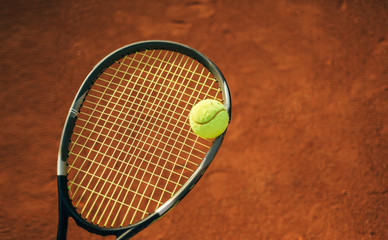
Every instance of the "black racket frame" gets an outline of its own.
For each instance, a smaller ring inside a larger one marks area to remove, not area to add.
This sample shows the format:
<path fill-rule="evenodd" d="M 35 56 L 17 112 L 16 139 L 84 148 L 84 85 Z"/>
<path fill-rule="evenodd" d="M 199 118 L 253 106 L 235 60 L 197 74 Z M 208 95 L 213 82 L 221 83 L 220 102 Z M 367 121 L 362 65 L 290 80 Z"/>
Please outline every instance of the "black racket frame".
<path fill-rule="evenodd" d="M 145 41 L 139 42 L 125 46 L 111 53 L 97 64 L 85 79 L 76 96 L 70 109 L 62 134 L 58 156 L 58 174 L 57 172 L 59 219 L 58 226 L 57 239 L 66 239 L 68 222 L 68 218 L 72 217 L 79 226 L 90 232 L 104 236 L 109 235 L 114 235 L 119 239 L 128 239 L 164 215 L 181 200 L 195 185 L 209 166 L 217 152 L 224 138 L 226 131 L 214 140 L 213 144 L 199 166 L 192 175 L 180 189 L 166 202 L 153 213 L 138 222 L 128 226 L 117 228 L 105 228 L 88 222 L 81 217 L 72 204 L 69 195 L 67 181 L 67 162 L 70 140 L 77 117 L 83 102 L 89 90 L 96 80 L 104 71 L 108 67 L 125 56 L 138 52 L 148 50 L 167 50 L 177 52 L 193 58 L 200 63 L 210 71 L 218 82 L 222 92 L 223 102 L 227 110 L 230 118 L 231 114 L 231 100 L 229 88 L 223 75 L 216 65 L 204 55 L 191 47 L 175 42 L 158 40 L 156 41 Z"/>

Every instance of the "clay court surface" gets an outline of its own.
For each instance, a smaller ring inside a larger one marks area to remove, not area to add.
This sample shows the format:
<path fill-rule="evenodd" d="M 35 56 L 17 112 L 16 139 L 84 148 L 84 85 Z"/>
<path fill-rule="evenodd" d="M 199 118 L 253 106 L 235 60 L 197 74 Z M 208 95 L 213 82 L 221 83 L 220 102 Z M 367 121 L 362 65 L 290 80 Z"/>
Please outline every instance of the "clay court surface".
<path fill-rule="evenodd" d="M 336 1 L 248 0 L 155 1 L 14 1 L 2 1 L 0 11 L 1 92 L 0 173 L 0 239 L 55 239 L 57 226 L 56 164 L 60 137 L 67 113 L 80 84 L 95 64 L 107 54 L 124 45 L 142 40 L 159 39 L 181 42 L 197 49 L 214 61 L 224 74 L 230 87 L 232 99 L 232 120 L 222 146 L 213 163 L 193 191 L 168 214 L 137 235 L 134 239 L 196 239 L 273 239 L 277 240 L 338 239 L 388 239 L 388 1 Z M 68 239 L 103 239 L 78 228 L 71 219 Z"/>

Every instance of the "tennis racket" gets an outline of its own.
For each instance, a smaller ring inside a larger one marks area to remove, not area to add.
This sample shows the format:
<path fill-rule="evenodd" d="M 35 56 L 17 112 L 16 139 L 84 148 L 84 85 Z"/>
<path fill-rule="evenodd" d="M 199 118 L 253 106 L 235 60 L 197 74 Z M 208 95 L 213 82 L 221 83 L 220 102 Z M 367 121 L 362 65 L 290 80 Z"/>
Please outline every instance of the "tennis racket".
<path fill-rule="evenodd" d="M 179 202 L 194 186 L 211 163 L 223 140 L 225 132 L 218 137 L 210 140 L 199 138 L 191 131 L 188 119 L 189 112 L 196 103 L 204 99 L 215 99 L 223 102 L 230 117 L 231 111 L 231 101 L 228 86 L 220 70 L 206 57 L 197 51 L 187 46 L 172 42 L 162 41 L 146 41 L 129 45 L 115 51 L 98 63 L 85 79 L 78 92 L 70 109 L 62 134 L 58 158 L 57 176 L 59 201 L 59 218 L 57 239 L 66 239 L 67 234 L 68 218 L 72 217 L 79 226 L 92 233 L 103 235 L 114 235 L 119 239 L 128 239 L 158 219 Z"/>

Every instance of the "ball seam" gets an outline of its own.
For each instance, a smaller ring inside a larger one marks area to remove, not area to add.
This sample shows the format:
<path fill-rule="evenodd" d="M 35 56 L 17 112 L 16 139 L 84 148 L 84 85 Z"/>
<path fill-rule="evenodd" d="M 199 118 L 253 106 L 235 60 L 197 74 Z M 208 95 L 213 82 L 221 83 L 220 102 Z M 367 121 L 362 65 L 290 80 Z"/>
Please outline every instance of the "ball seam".
<path fill-rule="evenodd" d="M 197 124 L 202 125 L 206 124 L 213 120 L 220 112 L 225 111 L 227 110 L 224 109 L 222 109 L 220 110 L 214 114 L 214 116 L 212 118 L 205 122 L 201 123 L 198 122 L 193 119 L 192 116 L 190 116 L 193 122 Z"/>

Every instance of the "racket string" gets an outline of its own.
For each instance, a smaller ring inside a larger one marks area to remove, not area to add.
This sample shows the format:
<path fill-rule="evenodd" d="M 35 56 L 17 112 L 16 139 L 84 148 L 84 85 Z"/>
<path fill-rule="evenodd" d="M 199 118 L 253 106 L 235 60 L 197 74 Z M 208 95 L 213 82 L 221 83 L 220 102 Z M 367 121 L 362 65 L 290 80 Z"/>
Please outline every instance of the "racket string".
<path fill-rule="evenodd" d="M 160 195 L 159 200 L 161 200 L 163 196 L 163 194 L 161 194 L 161 197 Z M 187 117 L 184 118 L 185 123 L 187 123 Z M 175 124 L 173 128 L 175 129 L 177 128 L 177 124 Z M 198 137 L 197 136 L 194 140 L 197 142 L 198 141 Z M 190 96 L 190 98 L 193 96 L 194 92 L 192 92 Z M 170 180 L 171 176 L 171 174 L 170 172 L 168 179 Z M 182 111 L 179 117 L 180 118 L 181 118 L 183 113 Z M 164 189 L 164 191 L 167 187 L 167 184 L 165 184 Z M 186 106 L 184 107 L 188 108 L 189 107 L 186 102 Z M 186 140 L 188 136 L 186 135 L 184 139 Z M 181 129 L 180 132 L 177 134 L 181 135 Z M 191 150 L 193 149 L 194 145 L 192 145 Z M 181 177 L 179 177 L 178 182 L 180 181 Z M 176 188 L 174 188 L 173 192 L 175 192 Z M 197 67 L 196 66 L 195 71 L 198 67 L 198 64 Z M 179 149 L 180 152 L 183 149 Z M 185 166 L 187 163 L 188 162 L 185 162 Z M 183 173 L 182 171 L 181 176 Z M 144 213 L 143 216 L 141 217 L 144 217 Z M 159 205 L 156 206 L 159 207 Z M 204 70 L 203 68 L 202 71 Z M 184 91 L 186 90 L 185 88 Z"/>
<path fill-rule="evenodd" d="M 94 149 L 75 142 L 74 144 L 75 144 L 87 150 L 92 151 L 103 156 L 110 157 L 110 155 L 106 154 L 105 154 Z M 110 136 L 103 134 L 99 135 L 110 139 L 113 141 L 117 141 L 120 143 L 124 143 L 115 139 Z M 149 153 L 142 148 L 141 148 L 134 146 L 132 146 L 133 149 L 142 152 L 147 153 Z M 185 158 L 181 156 L 174 153 L 171 154 L 175 157 L 183 160 L 187 160 Z M 125 152 L 125 151 L 124 148 L 120 150 L 120 152 L 124 152 L 128 155 L 134 157 L 136 157 L 136 155 L 129 153 L 131 152 Z M 198 164 L 192 161 L 186 161 L 194 166 L 198 166 Z M 193 154 L 190 156 L 192 156 L 200 160 L 202 159 L 198 156 Z M 192 172 L 194 172 L 194 170 L 188 167 L 184 169 L 186 169 Z M 171 148 L 175 147 L 169 144 L 165 144 Z M 78 157 L 82 157 L 79 153 L 74 156 Z M 156 140 L 159 141 L 161 140 L 154 137 L 151 138 Z M 171 153 L 171 152 L 164 150 L 163 153 Z M 70 167 L 69 165 L 69 171 L 73 168 L 72 164 Z M 182 150 L 183 151 L 187 154 L 191 154 L 189 152 Z M 182 168 L 185 166 L 181 165 L 177 165 Z M 157 157 L 157 155 L 152 155 L 153 157 Z M 168 160 L 165 161 L 170 162 L 172 161 L 167 159 Z M 74 133 L 72 134 L 76 135 L 80 134 Z M 129 137 L 134 140 L 133 137 Z M 118 132 L 116 131 L 111 131 L 114 132 Z M 127 146 L 123 145 L 123 147 Z M 107 146 L 108 148 L 111 146 Z"/>
<path fill-rule="evenodd" d="M 103 204 L 105 199 L 102 201 L 101 201 L 99 206 L 95 212 L 94 210 L 94 216 L 92 220 L 93 222 L 97 216 L 100 209 Z M 86 216 L 88 216 L 91 212 L 93 208 L 93 207 L 97 201 L 97 198 L 95 198 L 95 200 L 92 205 L 93 206 L 89 207 L 89 210 Z M 104 214 L 106 210 L 109 205 L 108 204 L 104 204 L 106 205 L 106 208 L 104 209 L 102 214 L 100 214 L 101 217 L 105 215 Z M 119 100 L 120 99 L 123 99 L 123 92 L 119 92 L 120 96 Z M 142 68 L 141 69 L 139 74 L 141 75 L 145 68 L 145 66 Z M 132 74 L 131 79 L 135 76 L 135 77 L 134 81 L 138 81 L 138 80 L 134 74 L 133 76 Z M 110 189 L 112 185 L 111 184 L 108 188 L 107 192 L 109 192 Z M 126 84 L 125 88 L 127 88 L 129 83 L 129 80 Z M 116 204 L 116 201 L 113 205 L 112 210 Z M 117 105 L 117 101 L 115 101 L 115 108 Z M 115 180 L 116 178 L 118 174 L 117 173 L 114 177 Z M 113 193 L 115 192 L 117 188 L 116 187 L 113 191 Z M 103 183 L 102 190 L 105 185 L 105 183 Z M 150 60 L 150 58 L 148 58 L 147 61 L 148 63 Z M 138 92 L 135 98 L 137 98 L 137 97 L 139 93 Z M 122 113 L 123 108 L 119 111 Z M 132 206 L 132 202 L 128 205 Z M 111 156 L 110 160 L 114 159 Z M 155 52 L 153 51 L 152 51 L 151 55 Z M 133 177 L 132 179 L 132 183 L 134 181 Z M 130 67 L 127 67 L 127 72 L 129 68 Z M 120 83 L 123 81 L 121 78 Z M 96 223 L 99 224 L 100 220 Z M 143 59 L 145 55 L 143 55 L 142 58 Z M 147 95 L 145 93 L 143 97 Z M 121 164 L 119 168 L 121 168 L 122 164 Z M 120 179 L 121 179 L 123 175 L 121 175 Z M 147 94 L 148 90 L 148 88 L 146 91 Z M 108 176 L 109 179 L 110 175 L 110 173 Z M 138 65 L 140 66 L 140 61 Z M 118 89 L 119 89 L 119 87 L 115 88 Z M 135 170 L 138 171 L 139 171 L 139 169 Z M 131 188 L 131 185 L 128 187 Z M 98 184 L 97 182 L 96 187 Z M 122 125 L 122 124 L 123 123 L 119 124 Z M 116 117 L 115 120 L 117 119 Z M 111 132 L 110 130 L 109 133 Z M 119 205 L 122 206 L 124 205 Z"/>
<path fill-rule="evenodd" d="M 173 76 L 177 75 L 177 71 L 180 70 L 180 72 L 178 75 L 182 75 L 182 71 L 185 67 L 187 63 L 188 57 L 182 68 L 176 68 L 175 72 L 174 72 Z M 160 195 L 160 202 L 166 190 L 167 184 L 169 183 L 171 174 L 172 173 L 171 171 L 168 180 L 165 184 L 165 187 Z M 169 83 L 168 87 L 172 84 L 176 84 L 170 89 L 175 89 L 175 86 L 178 81 L 172 82 L 174 81 L 169 81 Z M 175 93 L 175 98 L 177 97 L 179 92 L 182 93 L 185 91 L 180 91 L 180 86 L 179 88 Z M 172 133 L 175 129 L 175 128 L 179 122 L 180 121 L 176 121 L 176 123 L 172 128 Z M 133 214 L 130 223 L 132 223 L 135 218 L 136 214 Z M 172 95 L 172 91 L 170 91 L 168 96 L 168 100 L 172 98 L 171 93 Z M 149 200 L 145 208 L 146 209 L 148 209 L 150 202 Z M 176 160 L 174 163 L 172 168 L 175 168 L 176 164 L 177 158 L 175 158 Z M 150 195 L 153 196 L 155 192 L 155 187 Z M 156 185 L 158 185 L 160 179 L 159 177 L 156 181 Z M 189 67 L 189 69 L 191 69 L 194 62 L 192 62 Z M 170 118 L 168 124 L 169 125 L 171 125 L 171 122 L 172 118 Z M 176 104 L 174 110 L 171 111 L 175 113 L 176 109 L 177 105 Z M 167 159 L 171 157 L 170 156 L 171 152 L 167 155 Z M 163 168 L 165 168 L 167 162 L 164 162 Z M 165 134 L 166 130 L 167 129 L 162 129 L 164 130 L 162 134 Z M 199 68 L 198 67 L 198 64 L 197 62 L 195 69 Z M 162 108 L 165 108 L 166 101 L 164 104 Z M 148 191 L 147 190 L 148 185 L 145 190 L 142 192 L 144 192 Z M 158 163 L 160 162 L 160 158 L 159 156 Z M 139 200 L 138 207 L 140 206 L 140 202 Z M 187 70 L 186 75 L 190 72 L 188 71 Z M 165 120 L 166 116 L 164 116 L 163 120 Z M 177 140 L 176 138 L 174 144 L 174 146 Z M 173 107 L 173 104 L 168 107 Z M 144 218 L 144 213 L 141 218 Z M 182 95 L 181 93 L 181 97 L 178 99 L 181 99 Z M 158 147 L 160 142 L 159 142 L 157 147 Z M 164 145 L 165 149 L 166 145 Z M 156 205 L 157 209 L 158 205 Z"/>
<path fill-rule="evenodd" d="M 167 122 L 162 119 L 159 119 L 157 118 L 153 115 L 149 115 L 145 118 L 149 118 L 149 120 L 153 119 L 156 122 L 152 125 L 155 126 L 156 126 L 157 123 L 160 122 L 163 124 L 167 124 Z M 178 121 L 178 119 L 174 118 L 175 117 L 161 112 L 160 111 L 160 115 L 167 116 L 165 117 L 169 117 L 173 120 Z M 190 133 L 190 129 L 182 127 L 183 126 L 177 126 L 177 128 L 186 132 L 186 133 Z M 124 118 L 123 119 L 119 119 L 129 124 L 132 123 Z M 139 116 L 133 115 L 132 116 L 133 118 L 137 119 L 141 118 Z M 102 114 L 102 112 L 98 110 L 95 110 L 95 112 Z M 142 114 L 138 111 L 134 110 L 133 112 L 136 114 L 138 113 Z M 90 107 L 86 106 L 84 106 L 84 108 L 88 109 L 92 109 Z M 106 122 L 112 123 L 112 121 L 105 119 Z M 170 129 L 166 129 L 166 131 L 172 132 Z M 139 126 L 142 128 L 147 129 L 143 126 Z M 200 144 L 204 146 L 206 146 L 205 144 L 199 143 Z M 128 109 L 127 107 L 123 106 L 124 108 Z M 81 119 L 81 121 L 85 121 L 86 120 Z M 138 130 L 132 130 L 135 131 L 140 131 Z M 95 116 L 90 116 L 93 117 L 97 117 Z M 117 106 L 121 106 L 123 105 L 119 105 Z M 87 113 L 84 114 L 88 115 Z M 112 110 L 115 111 L 117 110 Z M 202 153 L 204 153 L 203 151 Z"/>
<path fill-rule="evenodd" d="M 114 168 L 110 167 L 108 166 L 110 165 L 106 165 L 99 162 L 94 161 L 73 153 L 69 153 L 72 155 L 82 158 L 86 161 L 90 161 L 90 163 L 92 163 L 114 170 Z M 143 171 L 147 172 L 149 171 L 145 169 L 141 169 L 140 167 L 125 161 L 124 160 L 116 159 L 119 162 L 124 164 L 128 164 L 130 166 Z M 85 147 L 85 149 L 96 152 L 98 154 L 100 154 L 104 156 L 111 157 L 103 153 L 97 151 L 88 147 Z M 174 181 L 171 181 L 171 183 L 182 186 L 183 185 L 179 183 Z M 74 169 L 79 171 L 82 169 L 74 166 L 73 166 L 71 167 Z M 154 163 L 149 161 L 148 162 L 156 167 L 158 167 L 159 166 Z M 159 175 L 159 177 L 165 180 L 169 180 L 161 175 Z M 91 175 L 92 176 L 96 176 L 86 171 L 84 172 Z M 169 169 L 165 169 L 168 171 L 171 171 L 172 173 L 176 173 Z M 193 170 L 187 168 L 187 170 L 194 172 L 193 171 Z M 186 177 L 185 175 L 184 178 L 188 179 L 187 175 Z M 130 176 L 129 174 L 126 174 L 129 178 Z M 136 157 L 135 155 L 131 154 L 131 155 Z M 136 177 L 131 176 L 132 177 L 136 179 Z"/>
<path fill-rule="evenodd" d="M 81 216 L 84 211 L 84 210 L 89 210 L 86 214 L 85 218 L 88 218 L 89 215 L 92 210 L 94 205 L 98 199 L 98 197 L 95 197 L 93 203 L 91 207 L 87 207 L 91 198 L 92 198 L 92 195 L 89 195 L 81 211 Z M 108 108 L 109 110 L 108 105 L 100 105 L 105 107 L 103 107 L 103 112 L 105 112 Z M 97 166 L 94 170 L 93 174 L 91 175 L 96 175 L 97 172 L 99 168 L 99 166 Z M 89 186 L 92 182 L 92 177 L 87 183 L 86 188 L 89 188 Z M 98 185 L 99 181 L 96 181 L 98 182 L 94 184 L 94 187 L 92 191 L 94 192 Z M 105 142 L 106 139 L 104 139 L 99 148 L 99 152 L 100 151 Z M 96 144 L 99 141 L 92 141 L 92 148 L 94 148 Z M 86 175 L 84 175 L 84 176 L 80 182 L 80 185 L 82 185 Z M 104 168 L 101 174 L 103 175 L 105 172 L 106 168 Z M 102 190 L 105 185 L 104 183 L 102 187 L 101 185 L 100 191 Z M 92 165 L 90 165 L 87 171 L 89 172 Z M 92 130 L 96 129 L 96 125 L 94 125 Z M 90 150 L 87 157 L 88 159 L 91 152 Z M 110 97 L 109 102 L 112 102 L 112 97 Z M 114 122 L 116 125 L 117 118 L 115 118 Z M 108 162 L 108 165 L 112 159 L 111 157 Z M 77 202 L 76 206 L 78 205 L 81 199 Z M 115 103 L 113 107 L 117 107 Z M 99 105 L 96 105 L 95 108 L 96 109 Z M 77 192 L 78 188 L 77 188 L 74 194 Z M 104 126 L 107 125 L 105 121 Z M 112 136 L 114 137 L 117 135 L 115 134 Z M 81 194 L 82 196 L 85 192 Z M 114 73 L 117 74 L 117 73 L 118 72 Z M 118 89 L 118 88 L 119 87 L 115 88 Z M 103 202 L 102 200 L 101 203 Z"/>
<path fill-rule="evenodd" d="M 117 218 L 120 211 L 118 211 L 111 224 L 115 224 Z M 147 96 L 147 103 L 149 100 L 150 94 L 146 95 L 144 95 L 142 100 L 140 102 L 144 102 L 144 96 Z M 126 218 L 126 216 L 129 211 L 129 208 L 128 208 L 125 215 L 124 214 L 123 222 Z M 141 202 L 141 198 L 142 200 L 144 196 L 144 193 L 142 193 L 138 202 Z M 158 79 L 155 79 L 157 75 L 153 75 L 153 80 L 155 83 Z M 156 69 L 157 73 L 162 70 L 162 73 L 164 69 L 158 68 Z M 135 198 L 132 198 L 131 201 L 130 205 L 134 204 Z M 143 170 L 143 174 L 139 173 L 143 176 L 141 176 L 141 180 L 143 180 L 145 173 Z M 130 185 L 128 186 L 132 186 L 134 184 L 134 180 L 132 178 Z M 136 190 L 138 192 L 141 185 L 142 184 L 138 184 Z M 155 90 L 156 85 L 154 83 L 152 86 L 152 90 Z M 149 114 L 152 108 L 148 108 L 147 115 Z M 135 173 L 135 177 L 139 172 L 139 169 L 137 169 Z M 173 59 L 174 63 L 177 60 L 178 56 L 175 56 L 174 61 Z M 144 134 L 145 133 L 140 132 L 139 133 L 142 138 Z M 149 166 L 149 162 L 148 162 L 145 168 L 147 169 Z M 153 176 L 154 172 L 153 171 L 150 177 L 150 180 Z M 146 127 L 147 128 L 150 123 L 148 120 Z M 126 192 L 124 196 L 126 198 L 128 194 L 128 192 Z M 139 121 L 139 119 L 136 119 L 136 125 Z M 143 149 L 145 145 L 143 141 L 142 146 Z M 109 220 L 110 214 L 106 220 L 106 222 Z M 124 225 L 121 221 L 120 226 Z M 141 159 L 139 160 L 142 162 L 145 160 Z M 150 143 L 151 146 L 154 140 Z M 147 140 L 148 136 L 147 134 L 146 138 Z M 150 89 L 147 89 L 147 93 L 148 91 Z M 119 210 L 122 207 L 120 206 Z M 173 56 L 172 54 L 170 58 Z M 140 143 L 140 142 L 141 141 L 137 142 Z"/>
<path fill-rule="evenodd" d="M 98 109 L 97 108 L 97 106 L 102 106 L 104 105 L 100 103 L 101 99 L 99 100 L 98 100 L 95 106 L 95 107 L 90 115 L 90 118 L 89 116 L 88 121 L 90 121 L 91 116 L 94 115 L 94 110 Z M 81 134 L 80 132 L 81 136 L 83 132 L 84 131 L 85 127 L 83 127 L 81 129 Z M 78 186 L 73 194 L 73 195 L 77 195 L 76 194 L 78 190 Z M 72 152 L 74 147 L 74 145 L 73 144 L 69 152 Z M 77 159 L 74 159 L 73 161 L 73 165 L 76 164 Z M 76 179 L 78 175 L 78 171 L 73 178 Z M 78 138 L 73 142 L 78 142 L 79 138 L 78 136 Z M 109 89 L 107 88 L 105 88 L 104 91 L 104 93 Z M 105 106 L 103 113 L 107 108 Z M 94 126 L 92 130 L 94 130 L 96 126 Z M 86 158 L 88 158 L 89 154 L 88 155 Z M 81 169 L 83 165 L 84 164 L 82 164 Z M 89 134 L 88 138 L 90 136 Z M 92 148 L 94 146 L 93 144 Z M 109 86 L 110 82 L 108 85 Z M 82 179 L 81 182 L 83 181 Z M 70 186 L 71 188 L 71 185 Z M 77 204 L 78 206 L 78 203 Z"/>
<path fill-rule="evenodd" d="M 183 77 L 183 80 L 187 81 L 189 83 L 199 84 L 205 87 L 209 87 L 208 86 L 202 83 L 197 81 L 193 81 L 193 80 L 194 79 L 190 78 Z M 199 91 L 195 88 L 189 87 L 191 86 L 185 86 L 190 90 L 196 92 L 199 94 L 204 94 L 200 91 Z M 134 74 L 126 73 L 118 69 L 112 68 L 109 69 L 120 71 L 118 72 L 120 72 L 130 76 L 131 75 L 133 75 Z M 150 81 L 146 78 L 144 78 L 140 76 L 138 76 L 138 78 L 145 81 Z M 197 73 L 199 77 L 203 78 L 207 78 L 207 76 L 200 74 Z M 114 78 L 117 77 L 113 75 L 108 73 L 105 73 L 105 74 Z M 150 72 L 146 72 L 146 73 L 151 75 L 155 75 L 155 73 Z M 125 66 L 131 67 L 130 65 L 122 64 Z M 171 72 L 167 71 L 167 73 L 173 74 Z M 189 71 L 188 72 L 196 73 L 197 72 Z M 175 84 L 182 85 L 181 83 L 177 83 Z M 190 95 L 184 92 L 183 92 L 183 94 Z M 102 80 L 104 80 L 103 78 Z M 156 84 L 158 84 L 157 82 Z"/>

